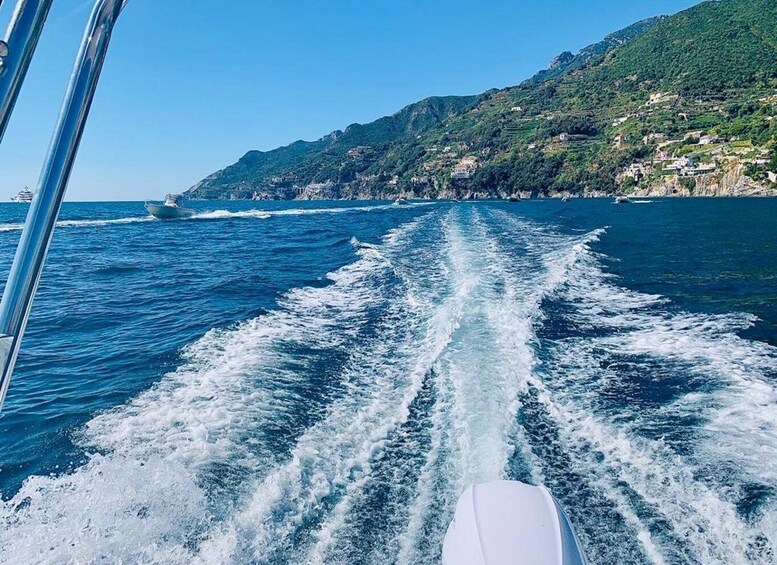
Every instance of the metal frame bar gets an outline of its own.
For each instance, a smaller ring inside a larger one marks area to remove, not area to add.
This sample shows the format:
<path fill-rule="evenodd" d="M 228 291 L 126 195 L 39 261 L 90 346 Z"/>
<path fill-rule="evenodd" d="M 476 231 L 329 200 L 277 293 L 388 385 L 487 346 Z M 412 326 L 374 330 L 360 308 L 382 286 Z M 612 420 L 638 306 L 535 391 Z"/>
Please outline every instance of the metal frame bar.
<path fill-rule="evenodd" d="M 97 0 L 88 22 L 57 124 L 33 201 L 30 208 L 0 305 L 0 409 L 6 395 L 43 267 L 49 249 L 55 226 L 98 82 L 116 20 L 128 0 Z"/>
<path fill-rule="evenodd" d="M 53 0 L 18 0 L 14 12 L 3 40 L 7 49 L 7 55 L 0 57 L 0 140 L 2 140 L 19 93 L 37 45 Z"/>

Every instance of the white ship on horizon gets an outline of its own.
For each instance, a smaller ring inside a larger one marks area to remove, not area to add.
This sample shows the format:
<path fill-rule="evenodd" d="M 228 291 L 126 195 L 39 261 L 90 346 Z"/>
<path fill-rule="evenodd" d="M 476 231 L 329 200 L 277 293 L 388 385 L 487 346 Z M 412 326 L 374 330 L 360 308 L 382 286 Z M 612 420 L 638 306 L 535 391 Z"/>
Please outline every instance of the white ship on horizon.
<path fill-rule="evenodd" d="M 15 203 L 31 203 L 33 199 L 33 192 L 28 189 L 30 188 L 26 187 L 17 194 L 11 198 L 11 201 Z"/>

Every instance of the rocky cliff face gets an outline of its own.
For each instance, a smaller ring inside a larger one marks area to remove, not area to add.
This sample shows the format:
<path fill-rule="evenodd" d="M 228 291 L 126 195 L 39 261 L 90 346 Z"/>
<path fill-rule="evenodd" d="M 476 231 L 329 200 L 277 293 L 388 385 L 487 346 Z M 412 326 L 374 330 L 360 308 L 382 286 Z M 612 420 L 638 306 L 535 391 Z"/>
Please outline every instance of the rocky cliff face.
<path fill-rule="evenodd" d="M 635 196 L 644 197 L 738 197 L 777 196 L 777 191 L 766 184 L 757 182 L 745 175 L 745 167 L 738 164 L 721 173 L 702 175 L 692 178 L 682 179 L 675 175 L 664 177 L 663 182 L 654 184 L 646 188 L 637 189 L 632 192 Z"/>
<path fill-rule="evenodd" d="M 557 56 L 550 62 L 549 67 L 550 70 L 555 70 L 562 67 L 566 66 L 573 61 L 575 57 L 574 54 L 568 51 L 565 51 Z"/>

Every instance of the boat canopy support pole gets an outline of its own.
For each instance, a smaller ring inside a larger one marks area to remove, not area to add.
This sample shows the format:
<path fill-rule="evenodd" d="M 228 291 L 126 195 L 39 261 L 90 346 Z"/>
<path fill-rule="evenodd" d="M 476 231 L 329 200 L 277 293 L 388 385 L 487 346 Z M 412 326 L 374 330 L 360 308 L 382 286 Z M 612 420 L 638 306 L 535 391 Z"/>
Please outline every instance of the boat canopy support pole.
<path fill-rule="evenodd" d="M 7 392 L 32 304 L 50 244 L 70 175 L 84 129 L 116 20 L 128 0 L 97 0 L 92 11 L 70 80 L 65 98 L 32 204 L 30 208 L 0 305 L 0 408 Z"/>
<path fill-rule="evenodd" d="M 39 39 L 53 0 L 18 0 L 14 12 L 5 35 L 0 46 L 0 140 L 2 140 Z"/>

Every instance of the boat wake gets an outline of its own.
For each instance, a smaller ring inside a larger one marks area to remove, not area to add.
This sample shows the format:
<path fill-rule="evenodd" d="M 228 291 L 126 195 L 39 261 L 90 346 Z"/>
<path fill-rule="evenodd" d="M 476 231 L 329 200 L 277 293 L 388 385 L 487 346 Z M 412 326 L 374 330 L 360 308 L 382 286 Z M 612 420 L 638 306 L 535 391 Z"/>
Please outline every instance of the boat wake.
<path fill-rule="evenodd" d="M 253 209 L 237 211 L 220 210 L 200 212 L 188 218 L 182 218 L 187 221 L 208 220 L 253 219 L 267 219 L 278 216 L 299 216 L 321 214 L 337 214 L 353 212 L 373 212 L 397 208 L 391 205 L 370 205 L 368 206 L 356 206 L 325 208 L 302 208 L 275 210 Z M 132 216 L 122 218 L 98 219 L 60 220 L 56 225 L 60 228 L 82 228 L 112 226 L 161 221 L 151 216 Z M 21 231 L 25 223 L 7 223 L 0 225 L 0 233 L 7 232 Z M 435 205 L 433 202 L 410 203 L 406 208 L 417 208 Z"/>
<path fill-rule="evenodd" d="M 754 320 L 745 314 L 707 315 L 677 311 L 667 299 L 625 289 L 602 269 L 603 259 L 593 249 L 605 230 L 570 235 L 488 207 L 435 208 L 389 232 L 377 246 L 352 240 L 359 259 L 328 276 L 328 286 L 288 291 L 272 312 L 227 329 L 214 329 L 185 349 L 181 365 L 131 402 L 95 416 L 79 434 L 80 445 L 93 454 L 85 465 L 59 476 L 30 478 L 13 498 L 0 504 L 0 562 L 331 563 L 438 563 L 442 539 L 460 493 L 471 483 L 506 478 L 546 484 L 567 508 L 593 563 L 771 563 L 775 557 L 777 510 L 767 494 L 777 489 L 777 473 L 769 463 L 777 448 L 777 350 L 737 335 Z"/>
<path fill-rule="evenodd" d="M 74 228 L 97 227 L 121 225 L 150 222 L 151 221 L 156 221 L 156 219 L 150 216 L 135 216 L 131 217 L 106 219 L 80 220 L 60 220 L 56 225 L 60 228 Z M 7 232 L 20 231 L 24 228 L 24 223 L 13 223 L 11 224 L 0 224 L 0 232 Z"/>
<path fill-rule="evenodd" d="M 298 208 L 274 210 L 256 209 L 237 211 L 219 210 L 195 214 L 190 220 L 215 220 L 248 218 L 267 219 L 278 216 L 298 216 L 322 214 L 337 214 L 359 212 L 372 212 L 398 208 L 392 205 L 369 205 L 367 206 L 355 206 L 323 208 Z M 421 203 L 411 203 L 407 207 L 414 208 L 429 206 L 437 204 L 433 202 L 423 202 Z"/>

